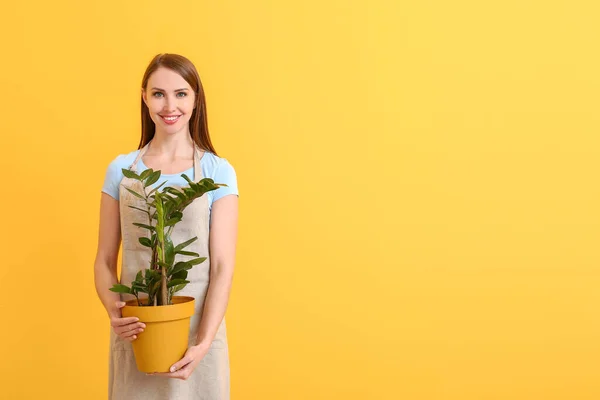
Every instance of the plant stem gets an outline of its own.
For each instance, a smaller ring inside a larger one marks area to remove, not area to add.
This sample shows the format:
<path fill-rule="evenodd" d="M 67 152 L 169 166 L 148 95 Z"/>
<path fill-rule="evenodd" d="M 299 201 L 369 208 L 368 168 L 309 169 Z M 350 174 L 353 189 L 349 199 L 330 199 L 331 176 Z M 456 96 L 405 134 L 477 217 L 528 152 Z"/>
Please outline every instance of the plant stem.
<path fill-rule="evenodd" d="M 144 189 L 144 193 L 147 207 L 148 211 L 148 217 L 149 221 L 147 225 L 152 226 L 152 220 L 153 218 L 151 214 L 151 203 L 149 203 L 148 198 L 149 198 L 145 188 Z M 151 269 L 156 270 L 156 265 L 157 253 L 155 248 L 152 248 L 152 256 L 150 264 Z M 152 231 L 150 231 L 150 239 L 152 239 Z"/>
<path fill-rule="evenodd" d="M 168 303 L 167 288 L 166 276 L 167 272 L 165 267 L 164 264 L 166 261 L 166 255 L 164 245 L 164 236 L 161 245 L 162 248 L 163 262 L 161 278 L 161 304 L 163 305 L 167 305 Z"/>

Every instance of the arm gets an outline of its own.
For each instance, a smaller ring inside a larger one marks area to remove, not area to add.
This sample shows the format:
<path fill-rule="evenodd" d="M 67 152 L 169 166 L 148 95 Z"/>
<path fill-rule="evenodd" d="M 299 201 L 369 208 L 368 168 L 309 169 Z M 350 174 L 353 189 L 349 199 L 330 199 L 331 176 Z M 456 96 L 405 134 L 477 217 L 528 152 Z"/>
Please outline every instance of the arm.
<path fill-rule="evenodd" d="M 237 236 L 238 210 L 238 196 L 231 193 L 214 202 L 212 209 L 209 243 L 210 259 L 210 281 L 204 306 L 203 315 L 199 324 L 198 334 L 196 340 L 197 345 L 208 348 L 212 342 L 224 317 L 228 303 L 233 277 Z"/>
<path fill-rule="evenodd" d="M 97 253 L 94 265 L 94 277 L 97 294 L 106 310 L 109 317 L 121 317 L 121 313 L 120 309 L 116 307 L 116 302 L 121 300 L 119 294 L 108 290 L 115 284 L 118 283 L 117 274 L 117 263 L 119 248 L 121 237 L 120 222 L 119 201 L 107 194 L 102 192 L 100 211 L 99 234 Z"/>

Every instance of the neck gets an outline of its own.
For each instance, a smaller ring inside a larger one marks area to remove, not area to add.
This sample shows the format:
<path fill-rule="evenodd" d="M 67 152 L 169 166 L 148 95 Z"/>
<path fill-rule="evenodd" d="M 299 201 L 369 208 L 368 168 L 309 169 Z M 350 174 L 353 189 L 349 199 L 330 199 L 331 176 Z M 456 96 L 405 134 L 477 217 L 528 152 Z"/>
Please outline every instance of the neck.
<path fill-rule="evenodd" d="M 156 156 L 165 156 L 172 159 L 181 157 L 186 158 L 191 154 L 194 148 L 195 144 L 190 136 L 189 132 L 182 131 L 175 134 L 171 134 L 167 135 L 157 131 L 152 139 L 146 154 Z"/>

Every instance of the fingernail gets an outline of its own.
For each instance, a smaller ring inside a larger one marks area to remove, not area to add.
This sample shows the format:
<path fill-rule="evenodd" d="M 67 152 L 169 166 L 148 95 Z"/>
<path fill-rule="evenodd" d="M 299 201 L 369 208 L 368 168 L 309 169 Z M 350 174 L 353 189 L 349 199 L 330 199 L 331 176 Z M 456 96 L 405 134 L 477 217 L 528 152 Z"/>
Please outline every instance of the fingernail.
<path fill-rule="evenodd" d="M 170 371 L 173 372 L 177 369 L 175 367 L 171 367 Z"/>

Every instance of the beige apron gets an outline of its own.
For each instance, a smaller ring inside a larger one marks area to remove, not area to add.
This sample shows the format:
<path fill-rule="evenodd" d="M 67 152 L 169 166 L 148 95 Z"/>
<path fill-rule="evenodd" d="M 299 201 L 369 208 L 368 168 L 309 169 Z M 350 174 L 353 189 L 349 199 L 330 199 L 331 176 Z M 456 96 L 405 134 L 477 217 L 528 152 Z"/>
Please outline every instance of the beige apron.
<path fill-rule="evenodd" d="M 208 352 L 187 380 L 150 376 L 137 370 L 131 343 L 120 338 L 111 328 L 110 335 L 108 398 L 114 400 L 229 400 L 230 396 L 229 377 L 230 379 L 228 347 L 225 320 L 224 318 Z M 189 284 L 175 295 L 191 296 L 195 298 L 195 314 L 191 317 L 189 336 L 189 346 L 194 345 L 198 326 L 202 314 L 209 283 L 209 211 L 207 194 L 195 200 L 184 210 L 182 219 L 171 232 L 174 246 L 196 236 L 199 238 L 185 249 L 197 253 L 202 257 L 207 257 L 206 261 L 193 267 L 188 273 Z M 133 222 L 147 223 L 147 214 L 129 207 L 131 205 L 145 209 L 145 201 L 136 197 L 124 188 L 124 185 L 139 193 L 143 192 L 142 183 L 136 180 L 124 177 L 119 187 L 122 242 L 122 267 L 120 283 L 130 286 L 139 270 L 149 268 L 150 264 L 151 250 L 139 243 L 138 238 L 144 236 L 149 237 L 149 230 L 133 226 Z M 194 159 L 194 177 L 188 177 L 196 183 L 203 178 L 201 164 L 200 149 L 195 144 Z M 129 169 L 135 172 L 139 161 L 147 149 L 145 145 Z M 191 258 L 177 254 L 174 262 Z M 123 294 L 122 301 L 134 299 L 133 295 Z M 179 187 L 166 182 L 161 188 L 168 186 Z"/>

